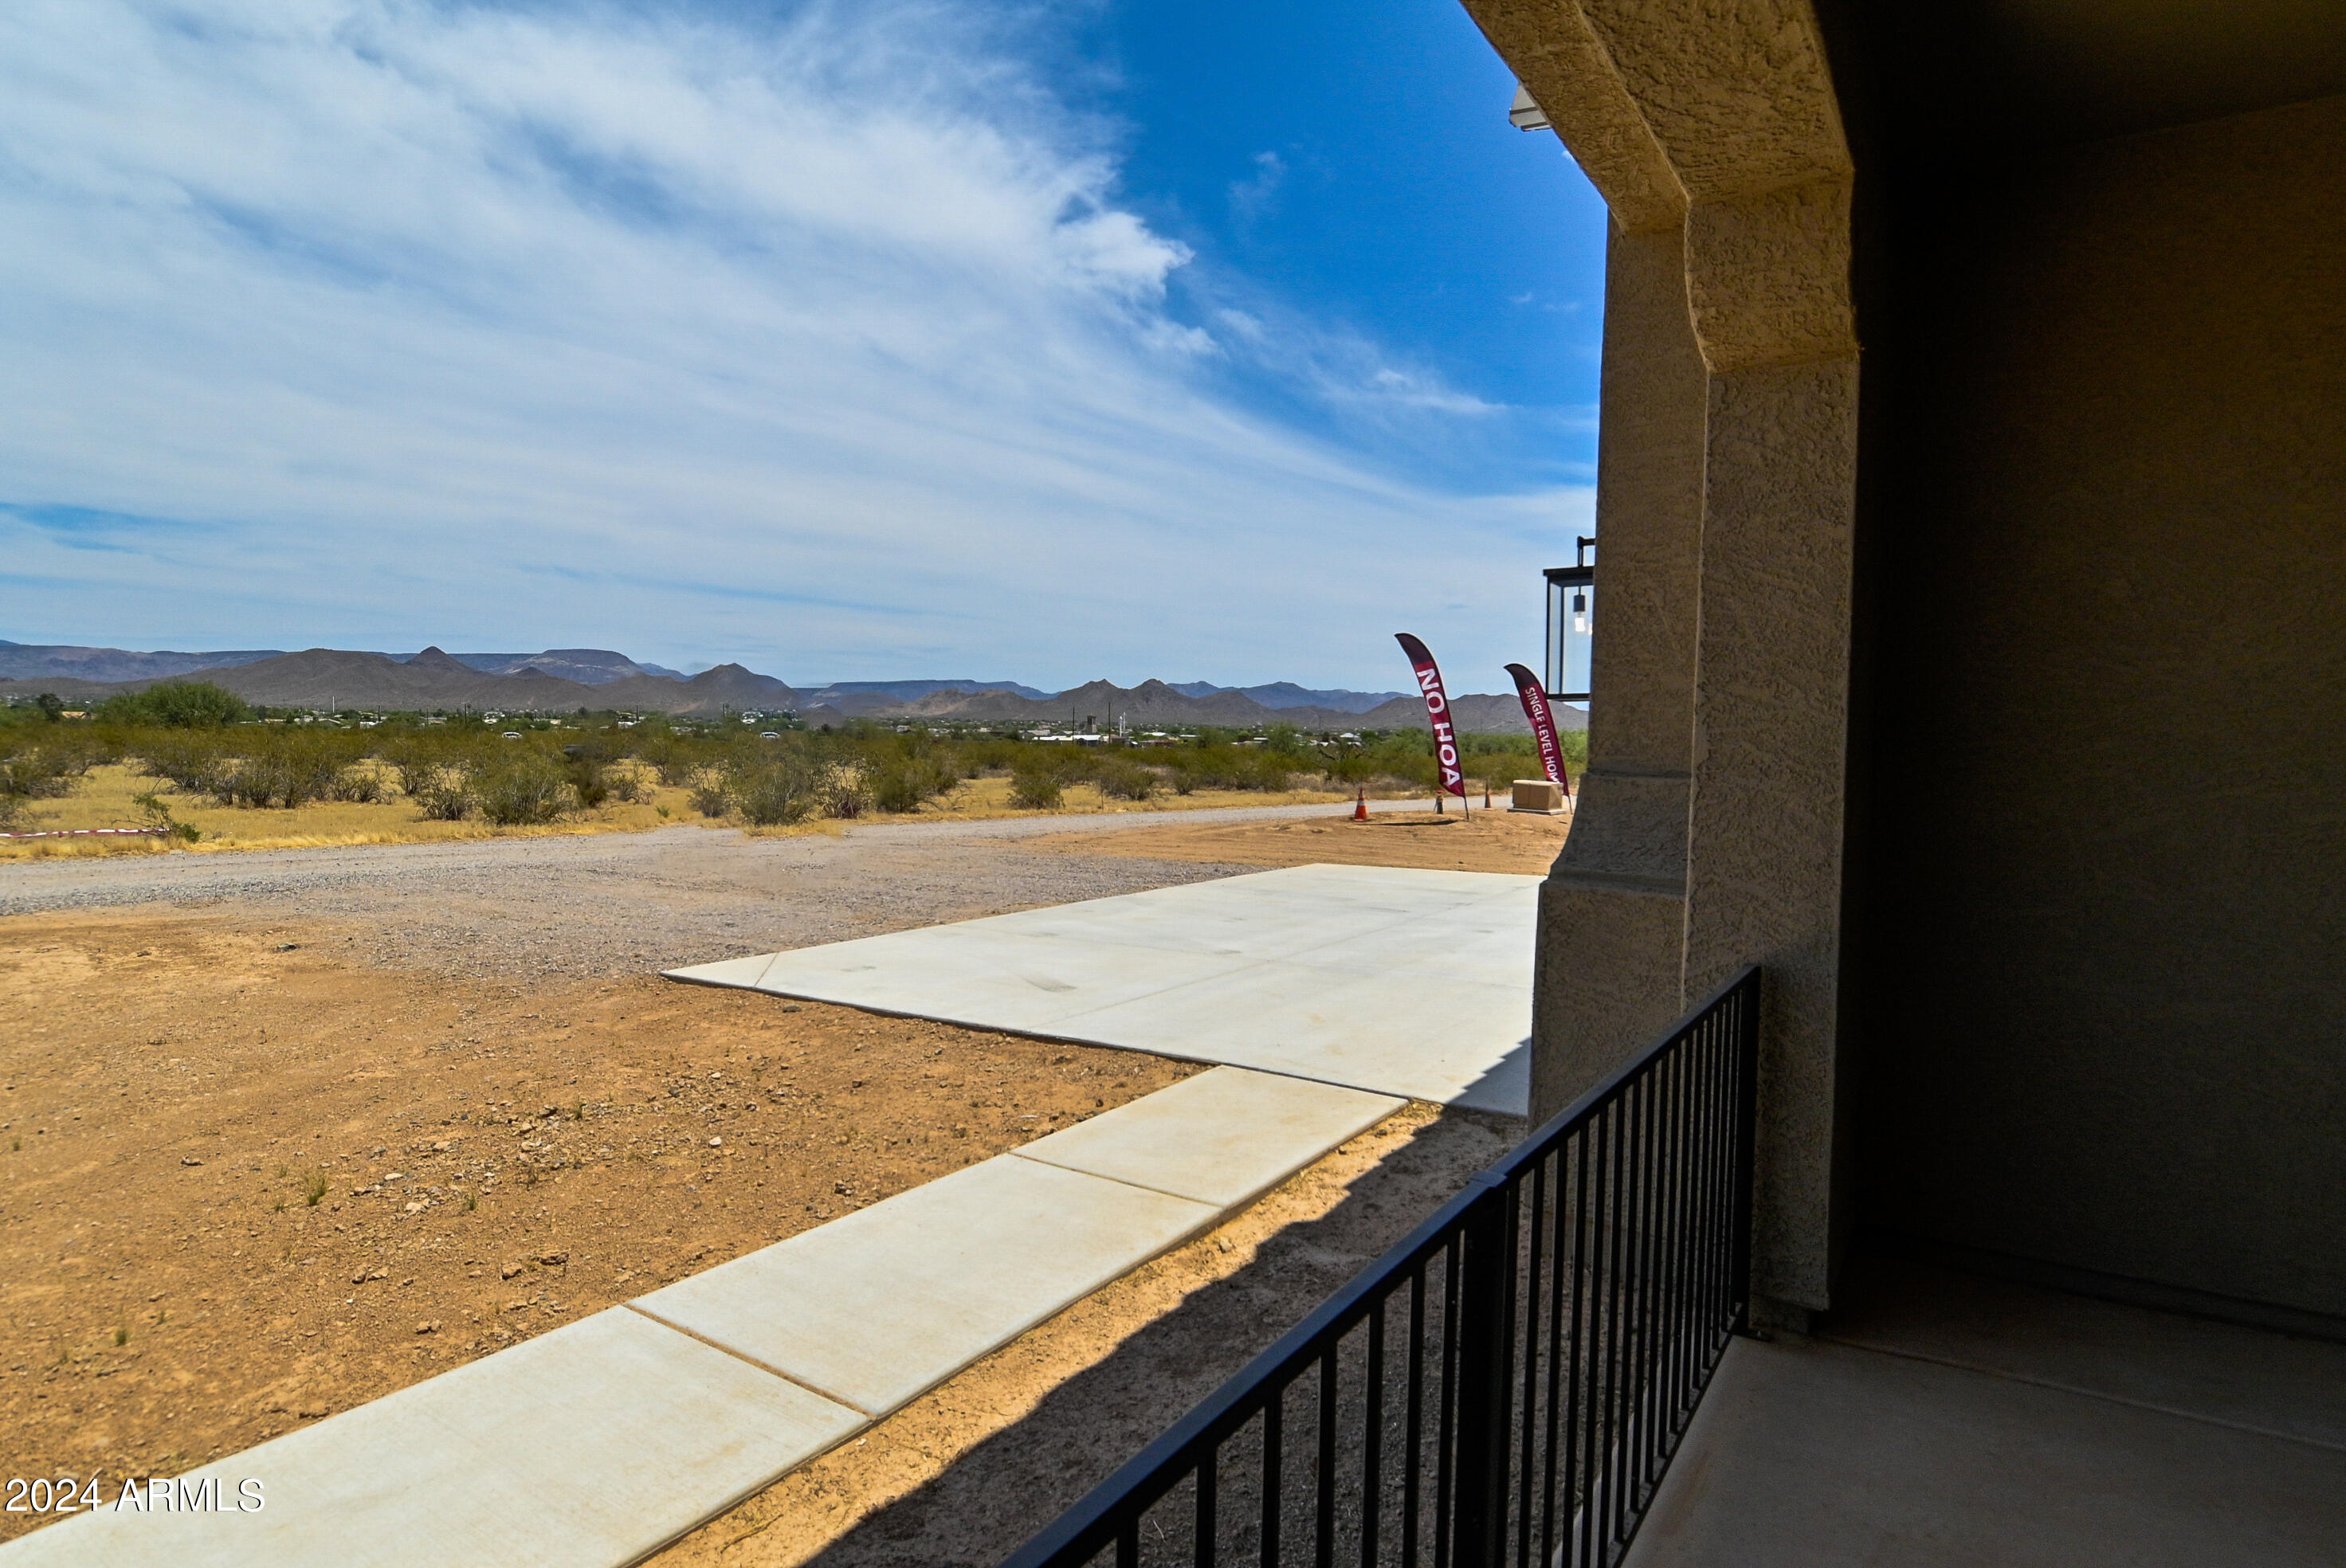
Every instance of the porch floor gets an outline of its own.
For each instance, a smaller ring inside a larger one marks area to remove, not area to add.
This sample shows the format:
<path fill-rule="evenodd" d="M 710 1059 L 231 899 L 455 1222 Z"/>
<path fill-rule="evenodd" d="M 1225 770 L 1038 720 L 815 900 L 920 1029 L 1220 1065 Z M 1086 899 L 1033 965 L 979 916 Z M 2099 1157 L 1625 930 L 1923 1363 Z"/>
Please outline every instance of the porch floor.
<path fill-rule="evenodd" d="M 1857 1266 L 1846 1302 L 1814 1335 L 1730 1346 L 1624 1568 L 2159 1568 L 2178 1563 L 2329 1568 L 2346 1563 L 2346 1346 L 2267 1333 L 1883 1259 Z"/>

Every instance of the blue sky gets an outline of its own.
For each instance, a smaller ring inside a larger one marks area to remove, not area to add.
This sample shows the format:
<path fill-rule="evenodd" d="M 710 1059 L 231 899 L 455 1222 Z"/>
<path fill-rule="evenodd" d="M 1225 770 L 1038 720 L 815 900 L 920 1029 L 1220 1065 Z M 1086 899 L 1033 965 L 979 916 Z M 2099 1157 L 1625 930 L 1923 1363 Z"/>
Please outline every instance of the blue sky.
<path fill-rule="evenodd" d="M 1060 687 L 1095 677 L 1392 687 L 1392 630 L 1425 635 L 1461 689 L 1501 689 L 1498 664 L 1538 653 L 1538 575 L 1591 515 L 1603 209 L 1553 137 L 1506 125 L 1512 81 L 1454 2 L 1260 4 L 459 5 L 384 0 L 210 4 L 22 0 L 0 10 L 0 636 L 136 647 L 614 647 L 672 666 L 737 660 L 795 681 L 985 673 Z"/>

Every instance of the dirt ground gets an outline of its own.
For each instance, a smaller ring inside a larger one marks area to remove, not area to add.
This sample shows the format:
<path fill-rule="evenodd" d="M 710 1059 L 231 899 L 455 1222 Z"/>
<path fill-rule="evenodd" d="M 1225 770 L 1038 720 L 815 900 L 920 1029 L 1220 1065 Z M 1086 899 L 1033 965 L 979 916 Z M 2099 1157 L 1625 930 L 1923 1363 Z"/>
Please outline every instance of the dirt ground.
<path fill-rule="evenodd" d="M 0 1170 L 1 1461 L 9 1475 L 168 1474 L 352 1405 L 967 1165 L 1179 1079 L 1196 1068 L 1141 1054 L 1043 1043 L 645 979 L 524 988 L 352 970 L 335 956 L 349 934 L 311 924 L 274 930 L 194 918 L 76 913 L 63 921 L 10 920 L 0 953 Z M 0 1513 L 0 1539 L 38 1521 Z"/>
<path fill-rule="evenodd" d="M 479 880 L 443 864 L 461 845 L 254 857 L 231 878 L 166 876 L 166 861 L 17 868 L 0 936 L 0 1460 L 7 1475 L 167 1474 L 348 1408 L 1127 1101 L 1197 1069 L 1136 1054 L 1065 1045 L 658 981 L 652 949 L 746 940 L 747 952 L 1264 866 L 1331 860 L 1541 871 L 1556 853 L 1561 820 L 1477 812 L 1469 822 L 1405 812 L 1358 825 L 1334 816 L 1040 831 L 1044 823 L 903 826 L 801 846 L 699 832 L 628 838 L 643 854 L 497 845 Z M 1417 1106 L 1329 1156 L 1221 1229 L 1143 1268 L 671 1548 L 664 1563 L 988 1563 L 1107 1472 L 1453 1192 L 1519 1135 L 1515 1124 Z M 0 1540 L 41 1521 L 0 1514 Z M 614 933 L 645 925 L 642 953 Z"/>
<path fill-rule="evenodd" d="M 1464 817 L 1456 812 L 1379 812 L 1362 823 L 1336 813 L 1297 820 L 1229 824 L 1178 824 L 1115 833 L 1056 835 L 1029 841 L 1028 848 L 1041 850 L 1266 867 L 1336 863 L 1544 875 L 1550 869 L 1569 831 L 1570 817 L 1478 809 Z"/>

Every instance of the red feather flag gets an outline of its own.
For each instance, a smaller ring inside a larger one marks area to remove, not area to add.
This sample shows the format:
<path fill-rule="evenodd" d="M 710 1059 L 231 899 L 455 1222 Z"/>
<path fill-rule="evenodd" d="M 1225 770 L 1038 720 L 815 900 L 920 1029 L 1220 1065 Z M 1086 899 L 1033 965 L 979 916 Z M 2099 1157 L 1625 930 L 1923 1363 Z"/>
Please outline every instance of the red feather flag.
<path fill-rule="evenodd" d="M 1438 667 L 1423 642 L 1411 634 L 1395 634 L 1398 643 L 1412 663 L 1413 673 L 1425 700 L 1435 743 L 1436 758 L 1442 789 L 1463 799 L 1467 795 L 1460 762 L 1457 734 Z"/>
<path fill-rule="evenodd" d="M 1518 663 L 1504 667 L 1515 682 L 1517 693 L 1535 738 L 1547 779 L 1559 785 L 1568 798 L 1571 789 L 1550 705 L 1543 685 L 1531 669 Z"/>

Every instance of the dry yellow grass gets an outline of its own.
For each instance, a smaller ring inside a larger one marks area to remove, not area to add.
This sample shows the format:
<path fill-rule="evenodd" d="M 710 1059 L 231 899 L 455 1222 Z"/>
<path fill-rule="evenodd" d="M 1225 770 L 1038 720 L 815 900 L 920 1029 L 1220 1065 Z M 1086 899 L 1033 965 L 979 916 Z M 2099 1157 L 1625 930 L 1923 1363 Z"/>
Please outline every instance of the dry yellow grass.
<path fill-rule="evenodd" d="M 319 802 L 291 809 L 218 806 L 207 797 L 173 793 L 168 784 L 126 765 L 95 767 L 66 798 L 30 801 L 15 831 L 146 826 L 135 797 L 150 792 L 159 794 L 177 820 L 193 825 L 203 836 L 194 844 L 160 839 L 0 840 L 0 861 L 181 851 L 207 852 L 640 831 L 668 825 L 726 826 L 694 810 L 684 789 L 654 787 L 641 805 L 613 802 L 550 825 L 500 828 L 476 820 L 451 822 L 423 820 L 413 803 L 398 796 L 380 803 Z M 1348 791 L 1293 790 L 1281 793 L 1216 790 L 1178 797 L 1168 791 L 1146 802 L 1110 799 L 1089 783 L 1071 786 L 1056 811 L 1026 810 L 1010 805 L 1008 778 L 968 779 L 944 797 L 909 815 L 873 814 L 864 821 L 976 820 L 1007 817 L 1079 816 L 1129 812 L 1168 813 L 1221 807 L 1332 803 L 1352 798 Z M 820 820 L 793 827 L 748 830 L 755 837 L 836 831 L 845 824 Z"/>

